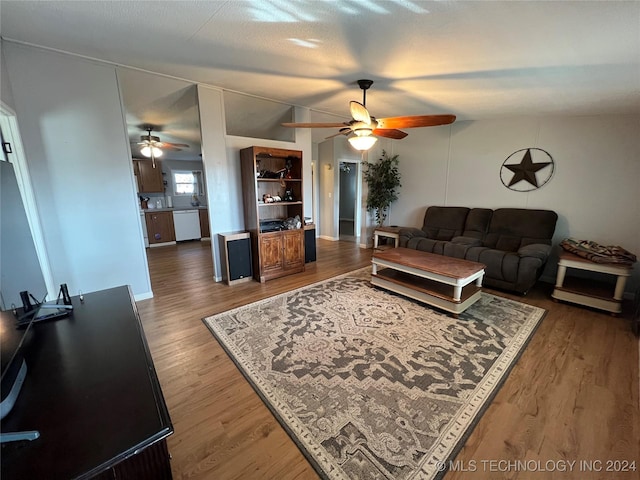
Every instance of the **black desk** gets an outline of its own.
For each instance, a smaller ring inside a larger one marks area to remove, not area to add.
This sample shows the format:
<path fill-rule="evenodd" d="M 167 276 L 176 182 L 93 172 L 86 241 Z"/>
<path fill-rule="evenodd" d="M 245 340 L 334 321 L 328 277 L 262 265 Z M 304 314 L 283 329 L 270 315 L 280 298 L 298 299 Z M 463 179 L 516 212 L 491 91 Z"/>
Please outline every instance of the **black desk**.
<path fill-rule="evenodd" d="M 41 436 L 33 441 L 23 441 L 3 444 L 1 451 L 1 476 L 2 480 L 48 478 L 149 478 L 155 479 L 172 478 L 165 439 L 173 429 L 134 302 L 128 287 L 124 286 L 85 295 L 84 303 L 72 296 L 73 314 L 67 318 L 34 324 L 24 346 L 28 372 L 21 392 L 13 409 L 1 423 L 2 432 L 38 430 Z M 2 313 L 2 328 L 13 328 L 16 319 L 9 313 Z"/>

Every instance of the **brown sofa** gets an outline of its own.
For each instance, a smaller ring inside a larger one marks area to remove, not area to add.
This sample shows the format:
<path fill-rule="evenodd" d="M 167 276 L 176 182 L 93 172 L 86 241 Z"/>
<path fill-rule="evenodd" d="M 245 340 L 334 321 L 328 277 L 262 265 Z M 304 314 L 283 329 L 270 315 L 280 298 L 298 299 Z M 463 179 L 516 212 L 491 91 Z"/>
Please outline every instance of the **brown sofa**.
<path fill-rule="evenodd" d="M 400 246 L 452 257 L 460 258 L 486 264 L 483 286 L 515 291 L 524 295 L 532 287 L 541 275 L 551 250 L 551 245 L 557 219 L 557 213 L 547 210 L 504 208 L 496 209 L 432 206 L 426 209 L 422 229 L 406 227 L 400 229 Z"/>

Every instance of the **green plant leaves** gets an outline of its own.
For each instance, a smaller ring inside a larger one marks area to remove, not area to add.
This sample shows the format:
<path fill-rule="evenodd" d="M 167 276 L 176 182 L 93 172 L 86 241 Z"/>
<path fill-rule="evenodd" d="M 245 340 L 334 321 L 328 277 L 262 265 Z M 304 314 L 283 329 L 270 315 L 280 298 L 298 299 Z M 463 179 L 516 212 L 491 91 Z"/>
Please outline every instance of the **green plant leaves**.
<path fill-rule="evenodd" d="M 387 216 L 388 207 L 398 198 L 401 177 L 398 167 L 399 163 L 398 154 L 391 157 L 383 149 L 381 158 L 376 162 L 363 162 L 365 169 L 363 173 L 369 189 L 367 201 L 367 211 L 374 211 L 377 225 L 382 226 Z"/>

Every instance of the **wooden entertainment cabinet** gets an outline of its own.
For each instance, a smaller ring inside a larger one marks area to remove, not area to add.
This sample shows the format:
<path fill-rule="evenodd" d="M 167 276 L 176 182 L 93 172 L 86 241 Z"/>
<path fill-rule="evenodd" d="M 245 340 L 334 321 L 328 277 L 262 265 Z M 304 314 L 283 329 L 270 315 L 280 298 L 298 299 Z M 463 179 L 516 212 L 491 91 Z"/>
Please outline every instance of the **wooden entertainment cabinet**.
<path fill-rule="evenodd" d="M 274 278 L 304 271 L 305 263 L 302 152 L 295 150 L 254 146 L 240 150 L 245 229 L 250 233 L 253 263 L 253 274 L 255 279 L 261 282 Z M 278 229 L 279 222 L 298 216 L 301 226 L 291 229 Z"/>

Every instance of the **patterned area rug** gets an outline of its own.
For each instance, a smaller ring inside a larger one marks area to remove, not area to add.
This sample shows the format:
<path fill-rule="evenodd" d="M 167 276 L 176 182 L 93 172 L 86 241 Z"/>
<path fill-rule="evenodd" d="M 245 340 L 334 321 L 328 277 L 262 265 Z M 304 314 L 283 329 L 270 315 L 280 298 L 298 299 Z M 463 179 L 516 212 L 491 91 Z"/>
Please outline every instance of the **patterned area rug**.
<path fill-rule="evenodd" d="M 481 298 L 457 319 L 416 302 L 370 286 L 370 269 L 367 268 L 203 319 L 206 324 L 322 477 L 330 479 L 432 479 L 444 474 L 442 465 L 455 455 L 506 377 L 545 313 L 543 309 L 484 293 Z"/>

